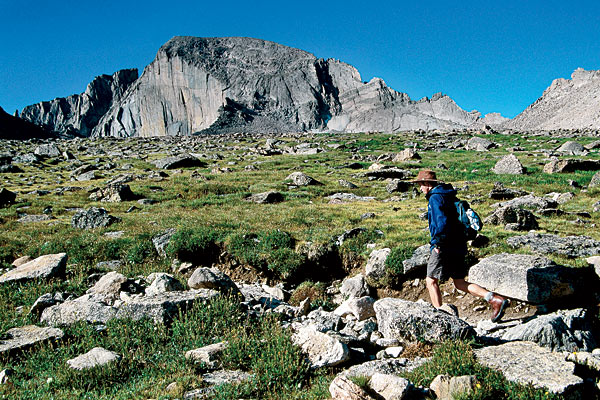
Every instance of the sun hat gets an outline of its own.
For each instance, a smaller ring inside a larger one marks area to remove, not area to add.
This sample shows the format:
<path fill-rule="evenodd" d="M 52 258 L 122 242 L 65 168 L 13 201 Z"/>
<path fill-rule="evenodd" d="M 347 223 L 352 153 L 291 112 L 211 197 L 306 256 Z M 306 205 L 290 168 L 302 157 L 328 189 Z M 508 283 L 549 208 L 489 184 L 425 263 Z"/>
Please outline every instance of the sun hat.
<path fill-rule="evenodd" d="M 437 179 L 435 171 L 430 170 L 422 170 L 418 172 L 417 178 L 411 183 L 428 183 L 426 182 L 434 183 L 441 182 Z"/>

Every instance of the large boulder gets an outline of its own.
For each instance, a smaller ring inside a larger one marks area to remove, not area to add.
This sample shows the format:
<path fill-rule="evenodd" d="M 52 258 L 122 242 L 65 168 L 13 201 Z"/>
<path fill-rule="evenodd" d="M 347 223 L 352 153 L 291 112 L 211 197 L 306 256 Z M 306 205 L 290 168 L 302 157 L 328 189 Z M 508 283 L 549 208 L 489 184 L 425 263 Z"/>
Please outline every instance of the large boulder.
<path fill-rule="evenodd" d="M 19 281 L 25 281 L 37 279 L 47 279 L 64 275 L 66 268 L 67 257 L 66 253 L 60 253 L 41 256 L 18 267 L 0 276 L 0 283 Z"/>
<path fill-rule="evenodd" d="M 360 298 L 351 298 L 347 300 L 334 310 L 334 313 L 341 316 L 352 315 L 359 321 L 362 321 L 368 318 L 375 316 L 375 312 L 373 307 L 375 300 L 369 296 L 365 296 Z"/>
<path fill-rule="evenodd" d="M 535 252 L 541 254 L 560 254 L 572 258 L 595 255 L 600 254 L 600 241 L 597 241 L 587 236 L 571 236 L 561 237 L 556 235 L 533 233 L 529 233 L 526 235 L 511 237 L 507 239 L 507 243 L 514 248 L 529 246 Z"/>
<path fill-rule="evenodd" d="M 4 188 L 0 189 L 0 207 L 4 207 L 9 205 L 15 202 L 16 198 L 16 193 L 15 193 Z"/>
<path fill-rule="evenodd" d="M 568 155 L 582 156 L 587 154 L 587 151 L 585 147 L 579 143 L 574 141 L 567 141 L 559 147 L 556 151 Z"/>
<path fill-rule="evenodd" d="M 484 219 L 484 224 L 495 225 L 504 225 L 506 230 L 517 231 L 526 231 L 538 229 L 538 224 L 535 215 L 530 211 L 514 206 L 499 207 L 490 215 Z"/>
<path fill-rule="evenodd" d="M 265 192 L 254 194 L 249 196 L 244 200 L 251 202 L 259 204 L 269 204 L 276 203 L 284 201 L 284 197 L 280 192 L 274 191 Z"/>
<path fill-rule="evenodd" d="M 88 197 L 93 201 L 112 202 L 119 202 L 136 200 L 137 197 L 131 190 L 128 184 L 114 183 L 109 185 L 104 188 L 99 189 Z"/>
<path fill-rule="evenodd" d="M 101 347 L 95 347 L 88 352 L 66 361 L 70 368 L 78 370 L 83 370 L 105 365 L 118 361 L 122 358 L 120 355 L 114 352 L 105 349 Z"/>
<path fill-rule="evenodd" d="M 477 361 L 483 365 L 499 371 L 510 381 L 526 385 L 531 384 L 537 388 L 544 388 L 553 393 L 560 394 L 570 399 L 582 399 L 583 379 L 574 374 L 575 365 L 565 360 L 565 356 L 560 353 L 556 353 L 530 342 L 510 342 L 499 346 L 487 347 L 475 350 Z"/>
<path fill-rule="evenodd" d="M 101 227 L 106 227 L 116 222 L 120 222 L 120 219 L 111 215 L 103 208 L 92 207 L 87 210 L 78 211 L 72 218 L 71 225 L 76 228 L 83 229 L 93 229 Z"/>
<path fill-rule="evenodd" d="M 172 292 L 168 292 L 150 296 L 137 297 L 126 300 L 120 307 L 117 313 L 116 317 L 122 319 L 129 318 L 133 320 L 139 320 L 143 318 L 150 318 L 154 323 L 169 324 L 180 311 L 183 312 L 190 308 L 195 302 L 206 302 L 220 295 L 218 292 L 208 289 Z"/>
<path fill-rule="evenodd" d="M 370 384 L 370 388 L 386 400 L 401 400 L 407 398 L 410 391 L 413 386 L 410 381 L 397 375 L 376 373 L 371 377 Z"/>
<path fill-rule="evenodd" d="M 412 256 L 408 259 L 403 261 L 403 270 L 404 274 L 407 274 L 418 269 L 426 267 L 429 258 L 431 253 L 431 248 L 430 244 L 426 244 L 419 247 L 414 251 Z"/>
<path fill-rule="evenodd" d="M 86 292 L 89 294 L 93 294 L 96 299 L 108 304 L 112 304 L 120 298 L 120 294 L 128 280 L 125 276 L 115 271 L 111 271 L 101 277 L 95 285 Z"/>
<path fill-rule="evenodd" d="M 62 303 L 45 308 L 42 313 L 40 320 L 45 323 L 51 326 L 55 326 L 70 325 L 79 321 L 86 321 L 90 323 L 102 323 L 104 324 L 116 316 L 117 309 L 102 302 L 95 298 L 94 295 L 88 294 L 72 300 L 68 300 Z"/>
<path fill-rule="evenodd" d="M 386 271 L 386 262 L 387 258 L 391 252 L 391 249 L 387 248 L 376 250 L 372 251 L 365 267 L 365 277 L 371 280 L 377 281 L 385 277 Z"/>
<path fill-rule="evenodd" d="M 365 279 L 365 275 L 359 274 L 358 275 L 344 279 L 340 288 L 340 293 L 347 298 L 359 298 L 365 296 L 369 294 L 369 288 Z"/>
<path fill-rule="evenodd" d="M 532 255 L 500 253 L 483 259 L 469 270 L 469 281 L 480 285 L 490 290 L 511 298 L 535 304 L 545 303 L 573 295 L 581 285 L 579 281 L 582 275 L 580 271 L 558 265 L 546 258 Z"/>
<path fill-rule="evenodd" d="M 502 340 L 509 341 L 527 341 L 534 342 L 541 346 L 546 347 L 553 351 L 562 351 L 571 352 L 586 351 L 590 352 L 597 346 L 595 325 L 594 318 L 590 312 L 584 309 L 575 309 L 573 310 L 560 310 L 554 313 L 537 316 L 529 321 L 506 330 L 501 337 Z"/>
<path fill-rule="evenodd" d="M 492 204 L 492 208 L 500 208 L 509 206 L 514 207 L 530 209 L 539 210 L 550 208 L 555 208 L 559 205 L 556 201 L 546 197 L 538 197 L 530 194 L 525 196 L 518 197 L 507 201 Z"/>
<path fill-rule="evenodd" d="M 372 400 L 373 398 L 368 392 L 355 383 L 349 378 L 343 375 L 339 375 L 332 381 L 329 387 L 329 391 L 331 395 L 332 400 Z"/>
<path fill-rule="evenodd" d="M 44 327 L 40 327 L 33 325 L 26 326 L 10 329 L 3 334 L 0 339 L 0 355 L 9 355 L 26 349 L 36 344 L 59 340 L 63 338 L 64 334 L 62 330 L 57 328 Z"/>
<path fill-rule="evenodd" d="M 350 353 L 347 345 L 328 335 L 320 332 L 311 327 L 300 327 L 292 336 L 292 341 L 301 348 L 304 353 L 308 356 L 312 368 L 331 367 L 342 363 L 350 359 Z"/>
<path fill-rule="evenodd" d="M 488 151 L 493 148 L 497 146 L 496 144 L 487 139 L 478 137 L 471 137 L 467 142 L 465 146 L 465 150 L 484 151 Z"/>
<path fill-rule="evenodd" d="M 294 172 L 290 174 L 285 178 L 286 181 L 290 181 L 293 185 L 297 186 L 320 185 L 321 185 L 321 183 L 313 178 L 307 175 L 302 172 Z"/>
<path fill-rule="evenodd" d="M 52 143 L 48 143 L 46 144 L 42 144 L 38 146 L 34 149 L 34 153 L 36 156 L 47 157 L 58 157 L 61 155 L 61 151 L 56 144 Z"/>
<path fill-rule="evenodd" d="M 525 169 L 521 163 L 518 159 L 514 154 L 508 154 L 501 158 L 495 165 L 491 170 L 496 174 L 508 174 L 519 175 L 525 173 Z"/>
<path fill-rule="evenodd" d="M 157 168 L 162 169 L 194 168 L 192 167 L 202 168 L 206 167 L 206 163 L 195 157 L 191 155 L 187 154 L 172 156 L 157 160 L 152 162 Z"/>
<path fill-rule="evenodd" d="M 216 268 L 199 267 L 194 271 L 188 280 L 188 286 L 193 289 L 214 289 L 225 293 L 229 293 L 235 295 L 241 294 L 237 286 L 231 278 Z"/>
<path fill-rule="evenodd" d="M 158 234 L 152 237 L 152 241 L 155 248 L 159 256 L 163 257 L 163 258 L 167 256 L 166 252 L 166 248 L 170 242 L 170 240 L 176 232 L 176 228 L 170 228 L 165 231 Z"/>
<path fill-rule="evenodd" d="M 436 309 L 428 303 L 420 302 L 415 302 L 394 298 L 383 298 L 375 302 L 374 306 L 380 331 L 385 338 L 411 342 L 424 341 L 430 343 L 438 342 L 450 339 L 464 339 L 474 336 L 474 330 L 470 325 L 457 317 Z"/>
<path fill-rule="evenodd" d="M 545 173 L 565 173 L 572 172 L 580 170 L 591 171 L 595 171 L 600 170 L 600 160 L 581 160 L 573 159 L 557 160 L 557 159 L 551 161 L 544 166 L 543 171 Z"/>

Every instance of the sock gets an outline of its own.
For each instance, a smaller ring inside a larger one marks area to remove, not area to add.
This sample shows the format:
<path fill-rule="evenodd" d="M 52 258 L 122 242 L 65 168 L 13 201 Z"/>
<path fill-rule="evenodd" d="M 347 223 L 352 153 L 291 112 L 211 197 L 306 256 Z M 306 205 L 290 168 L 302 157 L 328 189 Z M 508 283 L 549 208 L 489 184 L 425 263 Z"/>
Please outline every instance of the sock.
<path fill-rule="evenodd" d="M 484 299 L 488 302 L 490 302 L 492 299 L 494 295 L 494 293 L 490 291 L 488 291 L 488 292 L 484 297 Z"/>

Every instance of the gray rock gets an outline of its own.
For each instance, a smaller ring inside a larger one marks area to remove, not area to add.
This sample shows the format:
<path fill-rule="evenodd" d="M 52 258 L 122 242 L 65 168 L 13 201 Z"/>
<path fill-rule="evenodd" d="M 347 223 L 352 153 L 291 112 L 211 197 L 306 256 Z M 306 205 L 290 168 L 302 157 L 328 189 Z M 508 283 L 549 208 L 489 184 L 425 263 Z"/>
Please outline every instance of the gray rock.
<path fill-rule="evenodd" d="M 109 202 L 115 202 L 132 201 L 137 199 L 137 196 L 133 193 L 128 185 L 124 184 L 117 183 L 108 185 L 104 188 L 100 189 L 89 196 L 90 200 L 94 201 Z"/>
<path fill-rule="evenodd" d="M 359 196 L 355 194 L 351 193 L 336 193 L 326 197 L 329 201 L 329 203 L 334 203 L 336 204 L 352 202 L 362 201 L 366 202 L 375 200 L 375 197 L 367 196 Z"/>
<path fill-rule="evenodd" d="M 600 242 L 593 239 L 587 236 L 570 236 L 562 237 L 555 235 L 548 234 L 528 233 L 527 235 L 511 237 L 507 239 L 507 243 L 514 248 L 529 246 L 535 252 L 541 254 L 549 254 L 547 253 L 560 254 L 572 258 L 595 255 L 600 254 Z"/>
<path fill-rule="evenodd" d="M 121 356 L 114 352 L 105 349 L 101 347 L 95 347 L 88 352 L 66 361 L 70 368 L 78 370 L 83 370 L 101 366 L 109 364 L 120 360 Z"/>
<path fill-rule="evenodd" d="M 294 172 L 290 174 L 284 179 L 287 181 L 291 181 L 292 184 L 296 186 L 320 185 L 321 185 L 321 183 L 313 178 L 307 175 L 302 172 Z"/>
<path fill-rule="evenodd" d="M 13 261 L 11 264 L 14 267 L 18 267 L 35 259 L 27 255 L 24 256 L 20 257 Z"/>
<path fill-rule="evenodd" d="M 511 341 L 530 341 L 554 351 L 578 352 L 579 351 L 592 351 L 597 345 L 593 319 L 589 312 L 583 309 L 576 309 L 574 310 L 561 310 L 551 314 L 537 316 L 531 320 L 523 324 L 510 328 L 501 336 L 502 340 Z"/>
<path fill-rule="evenodd" d="M 193 289 L 214 289 L 225 293 L 229 293 L 233 295 L 241 294 L 238 287 L 231 279 L 231 278 L 216 268 L 212 268 L 200 267 L 195 270 L 188 280 L 188 286 Z"/>
<path fill-rule="evenodd" d="M 581 286 L 578 282 L 579 278 L 572 269 L 558 265 L 544 257 L 529 255 L 503 253 L 484 258 L 469 270 L 469 281 L 481 285 L 489 290 L 511 298 L 536 304 L 541 304 L 575 294 L 576 289 Z"/>
<path fill-rule="evenodd" d="M 512 199 L 516 197 L 523 196 L 527 195 L 527 192 L 521 190 L 517 190 L 504 187 L 500 182 L 495 182 L 492 190 L 489 194 L 489 199 L 500 200 L 507 200 Z"/>
<path fill-rule="evenodd" d="M 525 173 L 525 169 L 521 163 L 518 159 L 514 154 L 508 154 L 501 158 L 495 165 L 492 169 L 492 172 L 499 174 L 508 174 L 519 175 Z"/>
<path fill-rule="evenodd" d="M 133 298 L 123 303 L 118 310 L 116 317 L 122 319 L 129 318 L 133 320 L 139 320 L 143 318 L 150 318 L 155 323 L 168 324 L 180 311 L 184 312 L 196 302 L 206 302 L 220 295 L 217 291 L 207 289 L 174 292 L 168 292 L 151 296 L 145 296 Z"/>
<path fill-rule="evenodd" d="M 502 345 L 475 350 L 477 361 L 483 365 L 499 371 L 510 381 L 526 385 L 530 383 L 537 388 L 544 388 L 553 393 L 559 394 L 571 399 L 582 398 L 583 380 L 574 374 L 574 364 L 564 361 L 564 354 L 554 353 L 547 349 L 530 342 L 510 342 Z"/>
<path fill-rule="evenodd" d="M 9 205 L 14 203 L 16 199 L 16 193 L 13 192 L 4 188 L 0 189 L 0 207 L 5 207 Z"/>
<path fill-rule="evenodd" d="M 192 168 L 204 168 L 207 164 L 199 159 L 188 154 L 173 156 L 157 160 L 152 162 L 157 168 L 162 169 Z"/>
<path fill-rule="evenodd" d="M 386 400 L 401 400 L 406 398 L 412 388 L 411 382 L 404 378 L 391 374 L 386 374 L 376 373 L 371 376 L 370 384 L 369 384 L 372 389 Z"/>
<path fill-rule="evenodd" d="M 451 400 L 455 399 L 455 396 L 467 396 L 472 394 L 475 389 L 478 382 L 475 375 L 456 376 L 444 375 L 437 375 L 430 385 L 430 389 L 435 395 L 438 400 Z"/>
<path fill-rule="evenodd" d="M 341 178 L 338 182 L 340 186 L 350 189 L 354 189 L 358 188 L 358 186 L 346 180 L 342 179 Z"/>
<path fill-rule="evenodd" d="M 85 295 L 73 300 L 68 300 L 63 303 L 48 307 L 43 310 L 40 320 L 52 326 L 70 325 L 79 321 L 86 321 L 90 323 L 101 323 L 103 324 L 116 317 L 117 309 L 97 300 L 91 295 Z"/>
<path fill-rule="evenodd" d="M 109 214 L 104 208 L 90 207 L 90 209 L 78 211 L 72 218 L 71 225 L 76 228 L 83 229 L 93 229 L 101 227 L 106 227 L 112 224 L 120 221 L 120 219 Z"/>
<path fill-rule="evenodd" d="M 31 325 L 10 329 L 3 334 L 0 340 L 0 355 L 10 355 L 24 350 L 36 344 L 59 340 L 63 338 L 64 334 L 62 330 L 57 328 L 41 327 Z"/>
<path fill-rule="evenodd" d="M 409 273 L 418 269 L 426 267 L 429 257 L 431 253 L 431 247 L 428 243 L 417 248 L 414 252 L 411 258 L 403 261 L 403 268 L 404 274 Z"/>
<path fill-rule="evenodd" d="M 99 172 L 95 170 L 92 170 L 78 175 L 73 178 L 77 181 L 82 182 L 98 179 L 102 177 Z"/>
<path fill-rule="evenodd" d="M 49 293 L 46 293 L 38 298 L 34 303 L 28 313 L 32 315 L 38 319 L 41 315 L 44 309 L 59 303 L 62 302 L 62 299 Z"/>
<path fill-rule="evenodd" d="M 414 302 L 392 298 L 384 298 L 376 301 L 374 305 L 380 332 L 387 338 L 392 338 L 404 341 L 414 342 L 422 340 L 431 343 L 451 339 L 468 338 L 474 335 L 474 329 L 461 319 L 438 310 L 429 304 L 420 302 Z"/>
<path fill-rule="evenodd" d="M 66 253 L 60 253 L 41 256 L 18 267 L 0 276 L 0 283 L 31 280 L 38 279 L 46 279 L 63 276 L 65 272 L 66 268 L 67 257 Z"/>
<path fill-rule="evenodd" d="M 185 354 L 185 358 L 197 362 L 201 362 L 205 364 L 208 368 L 218 368 L 218 361 L 222 353 L 228 345 L 226 341 L 213 344 L 209 345 L 199 348 L 187 351 Z"/>
<path fill-rule="evenodd" d="M 588 187 L 595 187 L 600 185 L 600 172 L 596 172 L 589 182 Z M 1 204 L 1 200 L 0 202 Z"/>
<path fill-rule="evenodd" d="M 596 71 L 586 71 L 579 68 L 572 73 L 570 80 L 561 78 L 554 80 L 550 86 L 544 91 L 543 95 L 525 110 L 504 125 L 505 128 L 523 131 L 527 130 L 580 129 L 597 129 L 599 125 L 599 119 L 597 114 L 598 104 L 597 100 L 600 96 L 600 73 Z"/>
<path fill-rule="evenodd" d="M 340 288 L 340 293 L 347 298 L 358 298 L 369 294 L 369 289 L 364 276 L 365 275 L 359 274 L 358 275 L 344 279 Z"/>
<path fill-rule="evenodd" d="M 341 316 L 352 315 L 359 321 L 362 321 L 368 318 L 375 316 L 375 312 L 373 308 L 373 305 L 375 301 L 374 299 L 368 296 L 357 298 L 351 298 L 347 300 L 338 307 L 333 311 L 336 314 Z"/>
<path fill-rule="evenodd" d="M 409 190 L 411 188 L 411 184 L 405 181 L 404 181 L 397 179 L 392 179 L 387 183 L 386 187 L 386 191 L 389 193 L 401 192 L 405 192 Z"/>
<path fill-rule="evenodd" d="M 507 207 L 509 206 L 530 209 L 534 209 L 539 210 L 551 208 L 555 208 L 559 205 L 557 202 L 551 199 L 544 197 L 537 197 L 533 195 L 527 195 L 525 196 L 519 197 L 503 202 L 492 204 L 492 207 L 495 208 Z"/>
<path fill-rule="evenodd" d="M 593 371 L 600 372 L 600 355 L 598 354 L 582 351 L 576 352 L 569 352 L 566 357 L 566 360 L 574 363 L 580 366 L 582 366 Z"/>
<path fill-rule="evenodd" d="M 586 155 L 587 151 L 584 146 L 577 142 L 573 141 L 567 141 L 559 147 L 556 151 L 562 153 L 569 155 L 575 155 L 579 156 Z"/>
<path fill-rule="evenodd" d="M 405 149 L 400 152 L 401 153 L 396 154 L 392 160 L 392 162 L 401 162 L 415 160 L 420 160 L 421 156 L 414 149 L 410 148 L 405 148 Z"/>
<path fill-rule="evenodd" d="M 374 398 L 372 396 L 346 376 L 339 375 L 332 381 L 329 387 L 329 393 L 331 394 L 331 398 L 335 400 L 371 400 Z"/>
<path fill-rule="evenodd" d="M 518 231 L 526 231 L 538 229 L 537 219 L 534 214 L 527 210 L 514 206 L 499 207 L 489 216 L 484 219 L 484 224 L 495 225 L 505 225 L 507 230 Z"/>
<path fill-rule="evenodd" d="M 343 325 L 342 320 L 340 316 L 332 312 L 323 311 L 320 307 L 319 309 L 311 311 L 307 316 L 311 326 L 315 329 L 320 332 L 339 331 Z"/>
<path fill-rule="evenodd" d="M 385 277 L 386 271 L 386 267 L 385 263 L 392 250 L 388 248 L 378 250 L 374 250 L 370 255 L 365 268 L 365 274 L 366 278 L 372 280 L 377 281 Z"/>
<path fill-rule="evenodd" d="M 181 291 L 185 289 L 181 283 L 171 275 L 166 273 L 153 273 L 148 276 L 147 280 L 151 284 L 145 290 L 146 297 L 147 296 L 159 295 L 163 293 L 175 291 Z"/>
<path fill-rule="evenodd" d="M 323 367 L 329 367 L 337 365 L 347 361 L 350 357 L 349 349 L 345 344 L 333 338 L 310 327 L 302 327 L 292 335 L 292 341 L 301 348 L 303 352 L 307 355 L 311 364 L 311 368 L 315 369 Z"/>
<path fill-rule="evenodd" d="M 596 160 L 585 160 L 571 159 L 561 160 L 555 159 L 550 162 L 543 167 L 543 172 L 551 174 L 554 173 L 565 173 L 577 171 L 579 170 L 594 171 L 600 170 L 600 161 Z"/>
<path fill-rule="evenodd" d="M 49 143 L 47 144 L 41 144 L 35 148 L 34 153 L 36 156 L 47 157 L 59 157 L 62 153 L 55 143 Z M 24 109 L 22 115 L 23 115 L 22 119 L 26 119 L 26 109 Z"/>
<path fill-rule="evenodd" d="M 341 375 L 352 377 L 363 376 L 370 377 L 377 373 L 398 375 L 407 372 L 409 372 L 425 363 L 428 359 L 419 357 L 415 357 L 414 359 L 410 360 L 406 358 L 375 360 L 370 361 L 360 364 L 355 365 L 343 371 Z"/>
<path fill-rule="evenodd" d="M 465 149 L 467 150 L 482 151 L 488 151 L 492 148 L 496 147 L 496 144 L 487 139 L 482 138 L 478 137 L 473 137 L 468 140 L 466 146 L 465 144 Z"/>
<path fill-rule="evenodd" d="M 48 221 L 53 219 L 55 218 L 50 215 L 43 214 L 39 215 L 25 215 L 19 218 L 17 222 L 24 223 L 35 223 L 39 222 Z"/>
<path fill-rule="evenodd" d="M 102 276 L 92 288 L 88 289 L 86 293 L 92 295 L 97 300 L 105 303 L 111 305 L 120 298 L 120 293 L 124 288 L 125 285 L 128 281 L 127 277 L 115 271 L 111 271 Z"/>
<path fill-rule="evenodd" d="M 87 87 L 84 93 L 39 103 L 25 107 L 21 113 L 21 118 L 39 126 L 43 126 L 50 131 L 65 134 L 76 134 L 84 136 L 90 136 L 92 130 L 111 105 L 119 100 L 128 88 L 138 77 L 137 69 L 119 70 L 112 75 L 102 75 L 95 78 Z M 59 152 L 51 157 L 58 157 L 61 153 Z"/>
<path fill-rule="evenodd" d="M 274 191 L 270 191 L 261 193 L 254 194 L 246 198 L 246 200 L 252 202 L 260 204 L 269 204 L 276 203 L 284 201 L 284 197 L 280 192 Z"/>
<path fill-rule="evenodd" d="M 170 241 L 171 237 L 175 234 L 176 230 L 175 228 L 171 228 L 161 233 L 156 235 L 151 239 L 157 252 L 163 258 L 167 256 L 165 250 Z"/>

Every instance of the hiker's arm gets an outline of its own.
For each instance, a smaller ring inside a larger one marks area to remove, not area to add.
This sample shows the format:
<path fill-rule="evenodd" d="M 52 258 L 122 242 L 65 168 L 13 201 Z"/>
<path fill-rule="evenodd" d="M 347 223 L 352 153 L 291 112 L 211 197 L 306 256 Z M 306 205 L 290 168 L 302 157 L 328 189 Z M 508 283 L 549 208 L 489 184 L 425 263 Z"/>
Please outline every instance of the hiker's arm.
<path fill-rule="evenodd" d="M 432 195 L 429 200 L 430 214 L 430 229 L 431 239 L 430 243 L 435 246 L 442 245 L 446 240 L 447 221 L 447 217 L 442 209 L 443 200 L 442 196 L 436 195 Z"/>

